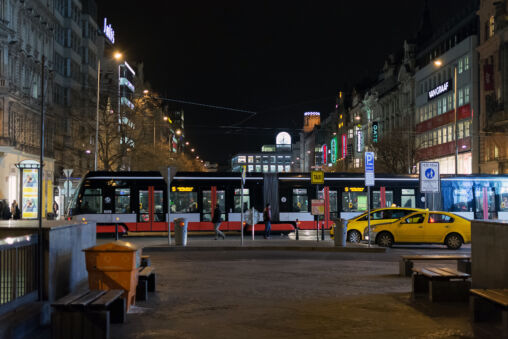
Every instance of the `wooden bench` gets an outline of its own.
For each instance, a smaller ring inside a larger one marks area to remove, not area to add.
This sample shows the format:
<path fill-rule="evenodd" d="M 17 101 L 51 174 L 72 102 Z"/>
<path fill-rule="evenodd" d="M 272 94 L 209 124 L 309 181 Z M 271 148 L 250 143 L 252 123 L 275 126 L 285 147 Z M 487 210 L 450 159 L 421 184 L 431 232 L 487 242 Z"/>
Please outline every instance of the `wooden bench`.
<path fill-rule="evenodd" d="M 434 302 L 443 301 L 467 301 L 471 284 L 467 279 L 470 278 L 470 275 L 450 268 L 434 267 L 427 267 L 423 268 L 413 268 L 412 285 L 412 299 L 422 296 L 428 297 L 430 301 Z"/>
<path fill-rule="evenodd" d="M 410 277 L 412 273 L 413 266 L 413 262 L 419 260 L 457 260 L 457 270 L 471 275 L 471 256 L 466 254 L 462 255 L 446 255 L 406 255 L 402 256 L 399 266 L 399 272 L 400 276 L 406 277 Z"/>
<path fill-rule="evenodd" d="M 122 297 L 124 290 L 82 290 L 77 292 L 70 294 L 58 300 L 51 304 L 54 310 L 51 317 L 52 333 L 52 339 L 108 339 L 110 335 L 110 323 L 121 323 L 126 321 L 126 300 Z"/>
<path fill-rule="evenodd" d="M 151 262 L 150 257 L 149 255 L 142 255 L 141 258 L 141 265 L 142 267 L 151 266 Z"/>
<path fill-rule="evenodd" d="M 470 289 L 471 296 L 470 301 L 471 317 L 474 322 L 495 319 L 499 318 L 499 314 L 501 315 L 502 329 L 502 338 L 508 338 L 508 289 Z"/>
<path fill-rule="evenodd" d="M 136 300 L 141 301 L 148 301 L 148 292 L 155 292 L 155 271 L 151 266 L 139 267 L 138 282 L 136 290 Z"/>

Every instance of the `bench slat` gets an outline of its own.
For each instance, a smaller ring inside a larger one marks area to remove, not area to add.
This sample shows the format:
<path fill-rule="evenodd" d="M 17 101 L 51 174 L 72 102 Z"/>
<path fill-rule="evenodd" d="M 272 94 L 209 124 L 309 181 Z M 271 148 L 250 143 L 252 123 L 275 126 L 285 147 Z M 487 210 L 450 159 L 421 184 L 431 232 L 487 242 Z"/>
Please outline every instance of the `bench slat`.
<path fill-rule="evenodd" d="M 470 292 L 474 294 L 484 298 L 502 305 L 505 307 L 508 307 L 508 289 L 471 289 Z"/>
<path fill-rule="evenodd" d="M 75 292 L 71 294 L 65 296 L 59 299 L 50 305 L 55 306 L 65 306 L 80 298 L 88 293 L 90 291 L 87 289 L 83 289 Z"/>
<path fill-rule="evenodd" d="M 423 268 L 421 269 L 420 270 L 421 274 L 422 274 L 428 277 L 438 277 L 441 275 L 439 274 L 429 270 L 427 268 Z"/>
<path fill-rule="evenodd" d="M 107 292 L 103 290 L 93 290 L 88 293 L 82 297 L 76 300 L 71 303 L 72 306 L 81 306 L 83 307 L 87 305 Z"/>
<path fill-rule="evenodd" d="M 445 271 L 456 277 L 466 278 L 470 277 L 470 275 L 466 273 L 462 272 L 459 271 L 448 267 L 441 267 L 440 269 L 443 271 Z"/>
<path fill-rule="evenodd" d="M 139 271 L 139 276 L 144 277 L 148 277 L 152 272 L 152 267 L 148 266 L 145 267 L 142 267 L 144 268 Z"/>
<path fill-rule="evenodd" d="M 463 254 L 465 255 L 404 255 L 403 254 L 402 259 L 407 260 L 462 260 L 471 260 L 471 255 L 467 255 Z"/>
<path fill-rule="evenodd" d="M 124 292 L 124 290 L 120 290 L 116 289 L 117 290 L 109 290 L 99 298 L 92 302 L 90 306 L 94 308 L 106 308 L 114 301 L 118 298 L 121 297 Z"/>

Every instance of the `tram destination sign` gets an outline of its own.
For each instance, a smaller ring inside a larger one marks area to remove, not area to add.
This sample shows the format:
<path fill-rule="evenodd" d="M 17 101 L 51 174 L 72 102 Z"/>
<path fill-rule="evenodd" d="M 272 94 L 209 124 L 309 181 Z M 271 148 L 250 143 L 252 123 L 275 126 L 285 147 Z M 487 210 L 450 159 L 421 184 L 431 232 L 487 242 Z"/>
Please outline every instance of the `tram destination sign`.
<path fill-rule="evenodd" d="M 420 162 L 420 193 L 440 193 L 440 183 L 439 162 Z"/>

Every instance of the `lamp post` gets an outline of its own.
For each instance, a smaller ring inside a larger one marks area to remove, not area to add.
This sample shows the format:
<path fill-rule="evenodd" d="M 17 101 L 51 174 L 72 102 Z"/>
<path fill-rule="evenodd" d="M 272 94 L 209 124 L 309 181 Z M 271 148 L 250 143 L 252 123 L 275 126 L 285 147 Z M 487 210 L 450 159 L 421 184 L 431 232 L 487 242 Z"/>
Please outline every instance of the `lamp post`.
<path fill-rule="evenodd" d="M 455 156 L 455 173 L 457 176 L 458 172 L 458 140 L 457 119 L 457 64 L 454 64 L 454 98 L 454 134 Z M 443 65 L 443 63 L 440 59 L 434 61 L 434 65 L 439 68 Z"/>

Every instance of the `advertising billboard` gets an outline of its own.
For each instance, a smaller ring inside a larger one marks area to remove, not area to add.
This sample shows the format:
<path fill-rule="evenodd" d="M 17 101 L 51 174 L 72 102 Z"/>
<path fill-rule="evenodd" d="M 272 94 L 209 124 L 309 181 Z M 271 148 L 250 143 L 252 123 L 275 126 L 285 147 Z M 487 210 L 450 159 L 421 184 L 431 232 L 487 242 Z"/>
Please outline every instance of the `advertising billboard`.
<path fill-rule="evenodd" d="M 346 158 L 347 154 L 347 136 L 346 134 L 342 134 L 341 139 L 341 157 L 342 159 Z"/>
<path fill-rule="evenodd" d="M 337 160 L 338 151 L 337 149 L 337 145 L 338 141 L 337 140 L 337 136 L 336 136 L 331 139 L 330 150 L 331 151 L 330 156 L 330 162 L 333 164 L 335 164 Z"/>
<path fill-rule="evenodd" d="M 22 219 L 37 219 L 38 213 L 38 169 L 22 169 Z"/>
<path fill-rule="evenodd" d="M 322 146 L 322 150 L 321 148 L 322 154 L 322 158 L 323 164 L 325 164 L 326 165 L 328 161 L 327 150 L 327 145 L 325 144 L 323 145 Z"/>

